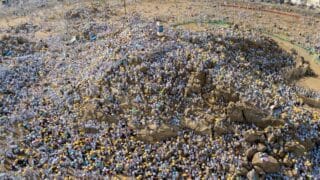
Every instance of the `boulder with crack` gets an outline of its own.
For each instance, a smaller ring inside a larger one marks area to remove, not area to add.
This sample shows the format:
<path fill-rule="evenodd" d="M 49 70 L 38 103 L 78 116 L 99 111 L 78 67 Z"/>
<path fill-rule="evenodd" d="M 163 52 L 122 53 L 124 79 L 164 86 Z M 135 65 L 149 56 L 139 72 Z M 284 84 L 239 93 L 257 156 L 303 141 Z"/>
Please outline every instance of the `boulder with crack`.
<path fill-rule="evenodd" d="M 252 106 L 246 105 L 242 103 L 238 102 L 236 103 L 230 103 L 228 107 L 227 108 L 227 113 L 231 121 L 246 123 L 250 123 L 255 125 L 261 128 L 265 128 L 269 126 L 276 126 L 283 125 L 284 121 L 283 120 L 274 118 L 270 116 L 265 112 Z"/>

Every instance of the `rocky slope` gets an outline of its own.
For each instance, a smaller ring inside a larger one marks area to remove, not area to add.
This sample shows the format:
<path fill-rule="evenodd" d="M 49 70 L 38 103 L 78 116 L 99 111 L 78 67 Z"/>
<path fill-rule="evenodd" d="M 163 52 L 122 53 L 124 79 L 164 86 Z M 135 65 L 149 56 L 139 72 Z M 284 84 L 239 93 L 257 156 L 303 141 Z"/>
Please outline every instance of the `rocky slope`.
<path fill-rule="evenodd" d="M 12 175 L 33 178 L 57 177 L 62 176 L 87 177 L 112 176 L 121 175 L 139 178 L 195 178 L 200 177 L 209 178 L 246 177 L 250 179 L 258 178 L 297 177 L 318 177 L 320 156 L 319 145 L 319 115 L 305 108 L 306 97 L 316 101 L 320 97 L 318 93 L 305 90 L 290 84 L 292 69 L 304 67 L 308 65 L 296 66 L 293 55 L 283 51 L 272 39 L 230 28 L 217 28 L 210 31 L 197 33 L 176 29 L 166 28 L 165 35 L 159 38 L 156 34 L 156 26 L 154 22 L 147 21 L 135 14 L 128 18 L 120 18 L 84 26 L 79 14 L 92 10 L 81 9 L 67 14 L 66 19 L 73 18 L 69 33 L 74 37 L 71 41 L 58 37 L 48 39 L 44 48 L 33 48 L 41 42 L 26 44 L 31 40 L 20 42 L 14 38 L 2 38 L 4 51 L 11 50 L 15 53 L 3 55 L 0 63 L 1 133 L 1 163 L 0 172 L 6 172 L 1 177 Z"/>

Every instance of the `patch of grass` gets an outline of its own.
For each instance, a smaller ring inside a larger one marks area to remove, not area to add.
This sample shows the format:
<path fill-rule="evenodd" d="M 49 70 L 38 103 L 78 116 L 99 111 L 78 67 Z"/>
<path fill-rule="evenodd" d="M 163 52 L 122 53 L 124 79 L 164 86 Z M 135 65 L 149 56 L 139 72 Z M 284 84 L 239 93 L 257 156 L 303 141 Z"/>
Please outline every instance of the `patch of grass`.
<path fill-rule="evenodd" d="M 314 48 L 302 46 L 302 45 L 291 42 L 287 37 L 277 34 L 267 33 L 269 32 L 265 32 L 263 33 L 271 37 L 279 39 L 279 40 L 287 42 L 293 45 L 294 46 L 298 47 L 304 50 L 311 55 L 313 55 L 312 58 L 313 56 L 312 60 L 316 62 L 318 64 L 320 64 L 320 55 Z"/>
<path fill-rule="evenodd" d="M 315 49 L 311 47 L 307 47 L 297 44 L 293 43 L 287 38 L 277 34 L 275 34 L 265 33 L 273 37 L 275 37 L 283 41 L 289 42 L 290 44 L 294 44 L 293 45 L 303 49 L 307 51 L 308 53 L 313 54 L 319 56 L 320 54 L 317 53 Z"/>
<path fill-rule="evenodd" d="M 231 23 L 224 20 L 213 20 L 203 21 L 189 20 L 191 21 L 186 21 L 171 25 L 174 27 L 175 27 L 191 24 L 195 24 L 199 23 L 202 24 L 206 24 L 215 25 L 228 27 L 231 26 Z"/>

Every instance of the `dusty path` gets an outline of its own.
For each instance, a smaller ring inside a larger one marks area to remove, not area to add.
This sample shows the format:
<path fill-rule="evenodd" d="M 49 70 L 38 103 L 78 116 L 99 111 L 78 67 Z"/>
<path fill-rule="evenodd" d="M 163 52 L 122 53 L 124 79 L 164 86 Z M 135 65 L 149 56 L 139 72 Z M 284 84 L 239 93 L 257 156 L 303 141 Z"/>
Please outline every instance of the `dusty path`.
<path fill-rule="evenodd" d="M 316 55 L 312 55 L 307 51 L 306 50 L 291 43 L 283 40 L 275 36 L 268 36 L 270 37 L 276 41 L 280 47 L 287 51 L 289 51 L 292 49 L 294 49 L 297 53 L 299 58 L 300 56 L 310 63 L 310 66 L 313 71 L 317 76 L 318 77 L 305 77 L 301 79 L 297 82 L 298 85 L 303 87 L 305 88 L 309 88 L 313 90 L 320 91 L 320 63 L 319 65 L 316 61 Z"/>

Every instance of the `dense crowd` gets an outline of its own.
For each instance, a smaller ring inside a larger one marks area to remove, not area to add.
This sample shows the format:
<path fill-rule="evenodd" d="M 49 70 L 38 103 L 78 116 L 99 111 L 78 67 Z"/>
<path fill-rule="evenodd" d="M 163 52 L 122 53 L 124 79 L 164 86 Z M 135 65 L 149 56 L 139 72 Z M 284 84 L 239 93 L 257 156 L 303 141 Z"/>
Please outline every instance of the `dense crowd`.
<path fill-rule="evenodd" d="M 138 15 L 127 19 L 121 19 L 107 27 L 97 28 L 93 33 L 97 35 L 97 41 L 76 42 L 60 47 L 49 46 L 47 52 L 39 53 L 39 59 L 34 55 L 30 58 L 24 57 L 24 61 L 8 70 L 4 70 L 4 64 L 0 65 L 1 90 L 14 89 L 15 98 L 1 91 L 2 104 L 0 111 L 1 118 L 6 116 L 0 128 L 10 131 L 7 137 L 8 147 L 4 148 L 0 161 L 6 172 L 16 172 L 21 176 L 36 177 L 40 178 L 58 176 L 127 176 L 139 179 L 150 178 L 210 178 L 247 177 L 251 180 L 255 177 L 267 178 L 286 177 L 318 177 L 319 147 L 319 117 L 304 107 L 300 95 L 317 99 L 320 93 L 311 92 L 294 86 L 286 81 L 286 72 L 290 69 L 295 68 L 294 57 L 282 50 L 270 39 L 228 28 L 218 28 L 208 32 L 195 33 L 167 28 L 162 38 L 156 35 L 156 24 L 142 21 Z M 253 108 L 261 110 L 275 119 L 281 119 L 282 124 L 278 126 L 267 125 L 263 127 L 257 124 L 234 121 L 229 117 L 228 110 L 230 104 L 240 102 Z M 20 57 L 13 55 L 5 60 L 17 63 Z M 22 135 L 17 140 L 15 132 L 10 133 L 13 127 Z M 270 169 L 266 163 L 271 163 L 278 169 Z M 18 121 L 13 121 L 17 115 L 22 118 Z M 41 71 L 45 78 L 38 78 Z M 204 132 L 199 126 L 206 126 Z M 15 122 L 16 127 L 8 122 Z"/>

